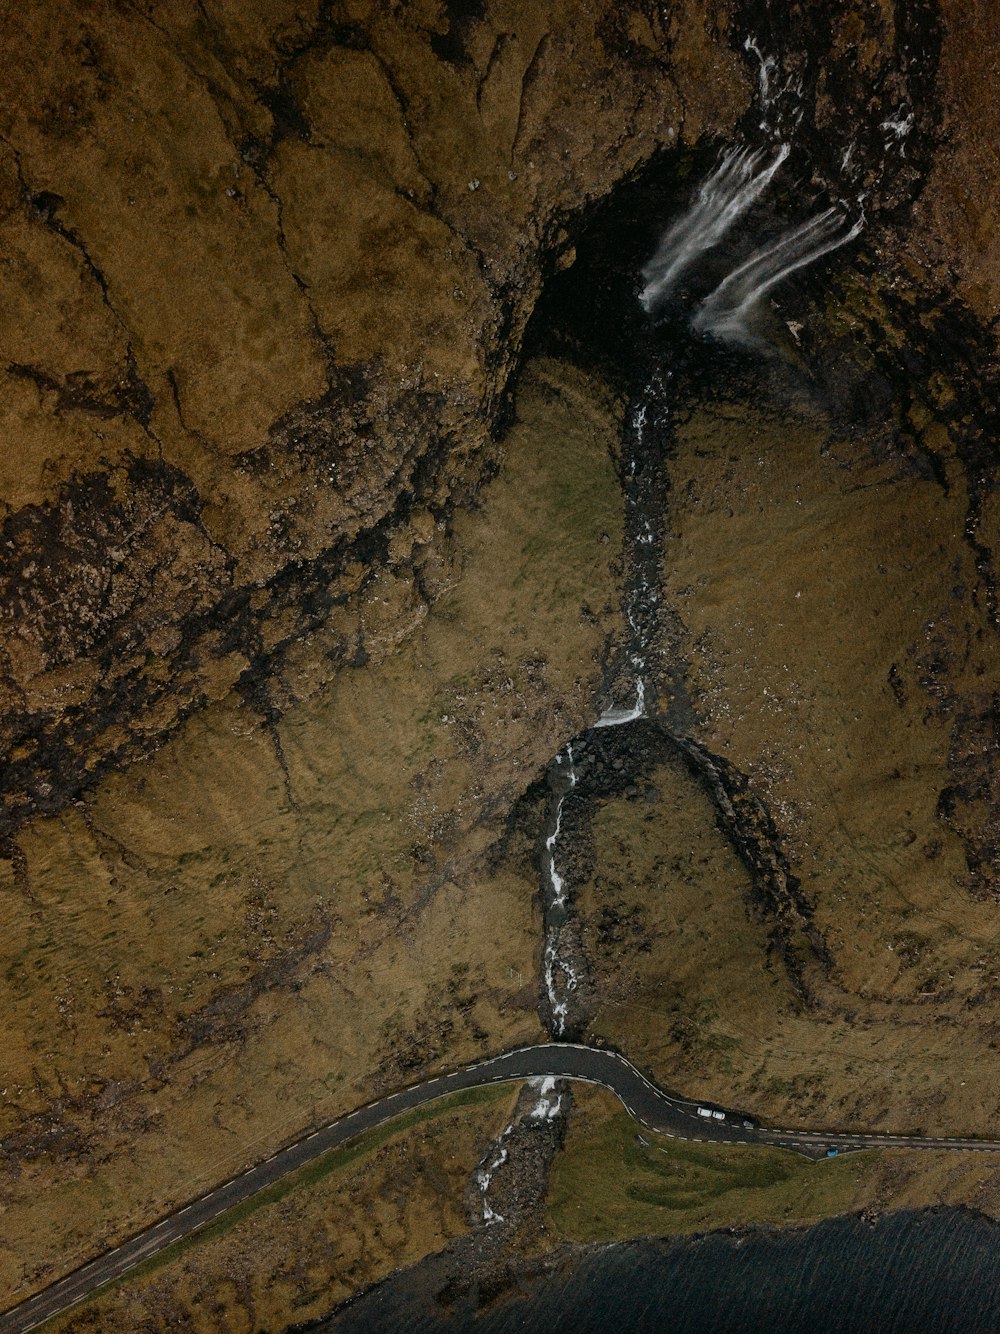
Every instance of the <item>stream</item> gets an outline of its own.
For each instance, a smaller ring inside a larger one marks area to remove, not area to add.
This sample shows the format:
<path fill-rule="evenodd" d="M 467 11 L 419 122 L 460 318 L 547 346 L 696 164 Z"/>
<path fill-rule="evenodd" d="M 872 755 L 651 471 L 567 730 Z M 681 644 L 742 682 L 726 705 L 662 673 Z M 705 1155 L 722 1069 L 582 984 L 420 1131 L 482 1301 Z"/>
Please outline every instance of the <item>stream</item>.
<path fill-rule="evenodd" d="M 597 788 L 587 779 L 593 759 L 605 774 L 610 756 L 600 739 L 611 729 L 634 729 L 649 719 L 660 725 L 711 793 L 724 828 L 773 903 L 776 943 L 801 994 L 807 992 L 803 971 L 784 940 L 809 927 L 792 877 L 764 840 L 753 840 L 755 817 L 739 822 L 722 764 L 697 742 L 679 668 L 669 661 L 669 613 L 661 604 L 662 565 L 667 547 L 668 458 L 677 406 L 712 388 L 711 377 L 749 358 L 767 365 L 781 360 L 771 340 L 778 327 L 767 300 L 785 279 L 852 244 L 863 232 L 873 182 L 905 173 L 908 137 L 915 121 L 897 83 L 837 132 L 848 136 L 840 146 L 815 138 L 800 144 L 807 101 L 815 97 L 819 70 L 796 59 L 771 26 L 770 4 L 761 31 L 748 33 L 741 47 L 756 76 L 756 96 L 739 141 L 722 147 L 661 223 L 659 236 L 632 272 L 632 294 L 620 305 L 619 360 L 627 362 L 632 386 L 622 431 L 620 478 L 624 502 L 623 633 L 608 662 L 594 722 L 566 742 L 545 771 L 549 798 L 537 856 L 543 928 L 538 1012 L 551 1038 L 572 1041 L 584 1037 L 594 1006 L 593 987 L 574 912 L 573 846 Z M 518 1171 L 509 1139 L 515 1126 L 531 1126 L 530 1103 L 521 1098 L 513 1121 L 488 1151 L 475 1174 L 485 1224 L 505 1221 L 488 1198 L 497 1173 Z M 585 276 L 571 300 L 599 338 L 609 310 L 591 306 Z M 630 739 L 611 762 L 621 771 L 642 763 Z M 565 1118 L 572 1101 L 568 1086 L 556 1083 L 553 1119 Z M 893 57 L 922 78 L 920 59 L 905 48 Z M 800 186 L 807 163 L 818 159 L 810 182 Z M 629 281 L 619 259 L 613 282 Z"/>

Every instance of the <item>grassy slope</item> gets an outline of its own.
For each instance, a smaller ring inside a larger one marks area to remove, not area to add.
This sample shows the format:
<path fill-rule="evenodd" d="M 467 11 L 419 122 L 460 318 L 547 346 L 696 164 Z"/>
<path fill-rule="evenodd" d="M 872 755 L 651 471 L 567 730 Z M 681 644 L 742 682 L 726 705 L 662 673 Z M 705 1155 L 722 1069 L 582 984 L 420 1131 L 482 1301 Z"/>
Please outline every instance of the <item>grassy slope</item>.
<path fill-rule="evenodd" d="M 487 1140 L 503 1126 L 517 1092 L 506 1086 L 465 1091 L 411 1112 L 331 1152 L 223 1215 L 218 1221 L 161 1252 L 71 1312 L 46 1323 L 46 1330 L 75 1331 L 164 1327 L 183 1311 L 195 1330 L 237 1329 L 252 1309 L 256 1329 L 283 1330 L 294 1310 L 296 1320 L 320 1314 L 358 1283 L 361 1272 L 371 1282 L 398 1265 L 408 1263 L 467 1229 L 462 1203 L 463 1186 Z"/>
<path fill-rule="evenodd" d="M 655 1135 L 633 1121 L 611 1095 L 597 1089 L 580 1093 L 566 1143 L 551 1176 L 546 1212 L 555 1235 L 564 1240 L 589 1243 L 647 1235 L 671 1235 L 759 1225 L 803 1225 L 846 1212 L 921 1207 L 931 1203 L 960 1204 L 985 1190 L 995 1195 L 996 1157 L 954 1153 L 862 1152 L 813 1163 L 788 1151 L 683 1142 Z"/>
<path fill-rule="evenodd" d="M 0 1240 L 0 1286 L 12 1292 L 128 1233 L 313 1122 L 338 1114 L 440 1062 L 459 1062 L 539 1035 L 533 980 L 539 935 L 533 879 L 487 865 L 483 853 L 501 833 L 509 806 L 589 712 L 605 638 L 617 625 L 621 506 L 611 456 L 614 417 L 603 389 L 582 376 L 544 365 L 525 375 L 501 473 L 482 494 L 480 510 L 457 518 L 449 590 L 394 655 L 376 667 L 345 670 L 323 694 L 287 713 L 279 727 L 280 748 L 254 711 L 235 698 L 201 712 L 149 762 L 101 784 L 80 808 L 32 826 L 22 838 L 31 895 L 0 944 L 8 1033 L 0 1131 L 12 1149 L 25 1137 Z"/>

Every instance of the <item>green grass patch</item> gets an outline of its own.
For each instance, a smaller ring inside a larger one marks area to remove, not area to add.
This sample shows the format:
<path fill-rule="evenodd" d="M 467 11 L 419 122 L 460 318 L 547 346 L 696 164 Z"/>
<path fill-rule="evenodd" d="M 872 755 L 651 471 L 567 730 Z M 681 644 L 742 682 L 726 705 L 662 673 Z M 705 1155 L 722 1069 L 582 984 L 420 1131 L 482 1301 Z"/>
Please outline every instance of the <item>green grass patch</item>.
<path fill-rule="evenodd" d="M 714 1145 L 675 1140 L 649 1133 L 623 1111 L 574 1131 L 552 1170 L 547 1209 L 560 1235 L 575 1241 L 588 1242 L 693 1232 L 722 1226 L 809 1221 L 851 1209 L 872 1154 L 813 1163 L 791 1152 L 761 1147 Z"/>

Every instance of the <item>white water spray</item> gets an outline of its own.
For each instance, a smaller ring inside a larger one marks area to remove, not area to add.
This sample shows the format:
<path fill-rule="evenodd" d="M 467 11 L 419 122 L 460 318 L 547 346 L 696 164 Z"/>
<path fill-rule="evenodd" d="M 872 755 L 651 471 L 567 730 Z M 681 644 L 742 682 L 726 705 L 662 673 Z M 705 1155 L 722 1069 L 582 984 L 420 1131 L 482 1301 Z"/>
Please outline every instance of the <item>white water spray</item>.
<path fill-rule="evenodd" d="M 915 117 L 912 111 L 905 115 L 902 109 L 898 109 L 893 116 L 881 122 L 879 128 L 885 131 L 887 145 L 894 140 L 900 151 L 901 156 L 905 156 L 905 140 L 915 124 Z"/>
<path fill-rule="evenodd" d="M 656 533 L 648 515 L 637 503 L 634 489 L 631 485 L 626 489 L 627 504 L 632 516 L 631 524 L 636 548 L 636 568 L 626 595 L 625 613 L 632 646 L 629 658 L 635 681 L 635 699 L 633 705 L 625 707 L 613 704 L 603 711 L 594 724 L 595 728 L 615 727 L 638 720 L 646 715 L 646 632 L 643 625 L 643 615 L 657 599 L 656 579 L 652 571 L 657 565 L 652 549 L 656 543 Z M 636 476 L 636 459 L 644 444 L 648 408 L 647 401 L 641 400 L 635 409 L 632 423 L 636 439 L 636 448 L 630 463 L 628 476 L 631 483 Z"/>
<path fill-rule="evenodd" d="M 548 873 L 552 889 L 553 903 L 563 908 L 566 903 L 565 884 L 557 868 L 555 852 L 561 830 L 562 813 L 566 796 L 576 785 L 577 780 L 573 762 L 572 745 L 566 744 L 566 760 L 568 767 L 569 790 L 560 797 L 557 805 L 555 825 L 553 831 L 548 837 L 545 844 L 548 860 Z M 561 754 L 556 761 L 561 767 L 564 761 Z"/>
<path fill-rule="evenodd" d="M 488 1226 L 506 1222 L 506 1217 L 495 1209 L 489 1200 L 489 1191 L 496 1173 L 510 1161 L 511 1155 L 508 1145 L 516 1125 L 554 1121 L 563 1113 L 563 1095 L 557 1079 L 551 1076 L 540 1076 L 528 1079 L 527 1084 L 537 1095 L 534 1105 L 528 1111 L 518 1110 L 514 1120 L 509 1123 L 493 1143 L 473 1173 L 473 1178 L 481 1198 L 482 1220 Z"/>
<path fill-rule="evenodd" d="M 636 697 L 634 705 L 628 708 L 611 707 L 603 712 L 594 725 L 595 728 L 604 728 L 618 726 L 640 719 L 645 715 L 645 685 L 641 675 L 636 682 Z"/>
<path fill-rule="evenodd" d="M 758 250 L 724 279 L 700 305 L 692 320 L 694 328 L 724 340 L 752 342 L 753 338 L 748 326 L 748 319 L 757 305 L 774 286 L 796 270 L 812 263 L 823 255 L 846 244 L 860 233 L 864 223 L 863 215 L 849 228 L 844 213 L 839 208 L 830 208 L 783 233 L 777 240 Z"/>
<path fill-rule="evenodd" d="M 569 1012 L 568 993 L 576 989 L 577 975 L 568 960 L 560 957 L 561 913 L 553 920 L 550 915 L 554 909 L 565 911 L 568 899 L 568 888 L 558 868 L 557 855 L 565 801 L 577 784 L 572 745 L 567 743 L 565 750 L 557 756 L 556 763 L 566 774 L 569 786 L 564 788 L 557 802 L 553 829 L 546 839 L 544 868 L 549 888 L 546 910 L 546 937 L 543 955 L 543 979 L 556 1036 L 563 1036 Z"/>
<path fill-rule="evenodd" d="M 481 1165 L 474 1173 L 474 1178 L 481 1193 L 483 1220 L 487 1225 L 505 1222 L 504 1216 L 492 1209 L 488 1196 L 488 1190 L 494 1174 L 509 1158 L 508 1150 L 502 1146 L 502 1141 L 509 1136 L 513 1128 L 513 1124 L 509 1124 L 505 1129 L 494 1146 L 494 1152 L 491 1157 L 489 1163 Z"/>
<path fill-rule="evenodd" d="M 688 210 L 666 230 L 654 255 L 641 272 L 644 283 L 639 299 L 645 310 L 652 313 L 668 294 L 679 275 L 704 251 L 716 245 L 742 214 L 746 212 L 767 187 L 789 152 L 789 146 L 782 144 L 770 162 L 765 163 L 765 150 L 732 149 L 724 153 L 717 167 L 703 183 Z"/>
<path fill-rule="evenodd" d="M 538 1121 L 553 1120 L 560 1115 L 562 1108 L 562 1096 L 557 1090 L 557 1080 L 553 1077 L 537 1077 L 528 1081 L 530 1086 L 538 1091 L 538 1099 L 535 1105 L 528 1114 L 528 1119 Z"/>
<path fill-rule="evenodd" d="M 556 1035 L 561 1037 L 564 1033 L 568 1014 L 569 1003 L 567 998 L 569 993 L 576 989 L 578 978 L 568 961 L 559 957 L 555 943 L 551 939 L 544 949 L 543 969 L 546 992 L 553 1018 Z M 560 985 L 559 974 L 563 977 L 564 981 Z"/>
<path fill-rule="evenodd" d="M 777 62 L 773 56 L 765 56 L 752 36 L 748 36 L 744 42 L 744 50 L 755 55 L 760 65 L 758 78 L 759 96 L 762 109 L 765 113 L 769 110 L 772 101 L 771 88 L 771 80 L 777 68 Z"/>

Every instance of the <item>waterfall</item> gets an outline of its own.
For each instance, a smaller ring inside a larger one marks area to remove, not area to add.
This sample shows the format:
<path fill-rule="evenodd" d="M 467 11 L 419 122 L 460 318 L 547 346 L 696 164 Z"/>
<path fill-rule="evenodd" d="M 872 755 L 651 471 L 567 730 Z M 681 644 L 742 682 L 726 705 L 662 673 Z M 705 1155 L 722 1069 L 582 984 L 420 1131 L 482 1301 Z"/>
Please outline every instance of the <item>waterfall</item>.
<path fill-rule="evenodd" d="M 748 36 L 744 42 L 744 50 L 755 55 L 759 63 L 758 80 L 759 98 L 762 110 L 766 114 L 772 103 L 771 81 L 777 70 L 777 62 L 774 56 L 764 54 L 752 36 Z"/>
<path fill-rule="evenodd" d="M 555 1120 L 560 1114 L 562 1110 L 562 1095 L 558 1081 L 553 1077 L 538 1077 L 528 1081 L 529 1085 L 538 1092 L 538 1099 L 534 1106 L 528 1114 L 528 1119 L 538 1121 Z"/>
<path fill-rule="evenodd" d="M 915 117 L 912 110 L 905 115 L 900 107 L 893 115 L 881 122 L 879 128 L 886 132 L 886 146 L 895 141 L 901 156 L 905 156 L 905 140 L 915 124 Z"/>
<path fill-rule="evenodd" d="M 569 1017 L 569 993 L 577 988 L 578 974 L 563 950 L 562 931 L 568 900 L 567 886 L 558 868 L 557 858 L 565 801 L 577 784 L 572 744 L 568 743 L 553 762 L 559 775 L 553 825 L 544 843 L 545 851 L 542 882 L 545 940 L 543 954 L 543 980 L 555 1035 L 560 1038 L 564 1033 Z"/>
<path fill-rule="evenodd" d="M 556 942 L 550 939 L 545 947 L 543 957 L 543 976 L 556 1036 L 560 1038 L 564 1035 L 569 1013 L 569 994 L 577 989 L 578 975 L 566 958 L 560 957 Z M 558 929 L 555 934 L 558 940 Z"/>
<path fill-rule="evenodd" d="M 481 1195 L 483 1222 L 488 1225 L 505 1222 L 505 1217 L 494 1210 L 489 1201 L 488 1192 L 494 1173 L 507 1162 L 509 1155 L 506 1147 L 496 1148 L 510 1133 L 513 1128 L 512 1124 L 506 1127 L 499 1139 L 493 1146 L 493 1151 L 488 1164 L 481 1164 L 474 1172 L 474 1179 Z"/>
<path fill-rule="evenodd" d="M 626 563 L 629 571 L 624 592 L 624 606 L 627 629 L 627 659 L 617 664 L 615 676 L 627 665 L 627 677 L 634 686 L 634 702 L 626 704 L 612 700 L 594 723 L 595 728 L 617 727 L 643 718 L 647 712 L 647 682 L 650 666 L 647 659 L 656 631 L 656 610 L 658 602 L 661 548 L 658 532 L 663 506 L 662 477 L 657 468 L 657 435 L 669 410 L 657 401 L 671 372 L 656 374 L 635 406 L 625 438 L 624 483 L 626 507 Z"/>
<path fill-rule="evenodd" d="M 610 707 L 603 712 L 594 724 L 594 728 L 603 728 L 617 726 L 643 718 L 645 711 L 645 687 L 643 678 L 639 676 L 636 682 L 636 697 L 634 705 L 628 708 Z"/>
<path fill-rule="evenodd" d="M 741 217 L 759 200 L 790 153 L 789 140 L 802 118 L 802 75 L 785 70 L 776 55 L 764 50 L 752 32 L 743 39 L 743 50 L 757 63 L 757 86 L 755 102 L 761 116 L 759 127 L 767 139 L 780 142 L 777 149 L 732 147 L 723 152 L 715 168 L 700 185 L 686 211 L 664 231 L 654 254 L 641 270 L 640 305 L 654 315 L 669 296 L 680 274 L 706 251 L 717 246 Z M 732 270 L 700 304 L 691 322 L 696 329 L 727 341 L 755 342 L 748 326 L 755 307 L 781 279 L 857 237 L 864 223 L 864 215 L 852 225 L 842 206 L 836 205 L 784 231 L 779 238 L 760 247 Z M 904 155 L 906 138 L 914 123 L 914 113 L 903 104 L 880 123 L 884 143 Z M 853 139 L 841 152 L 841 170 L 854 182 L 860 170 L 853 163 L 855 144 Z M 634 710 L 608 710 L 599 726 L 627 720 L 641 714 L 641 699 Z"/>
<path fill-rule="evenodd" d="M 559 799 L 556 809 L 556 818 L 553 832 L 546 838 L 545 845 L 548 857 L 548 875 L 552 893 L 551 899 L 552 903 L 563 908 L 566 903 L 565 884 L 557 868 L 555 852 L 561 830 L 563 806 L 568 792 L 576 786 L 576 776 L 573 760 L 572 744 L 567 744 L 565 749 L 568 768 L 569 787 Z M 562 768 L 563 758 L 561 754 L 556 759 L 557 766 Z"/>
<path fill-rule="evenodd" d="M 643 287 L 639 299 L 645 310 L 651 314 L 668 295 L 676 279 L 701 253 L 717 244 L 736 221 L 758 199 L 788 155 L 788 146 L 783 144 L 770 162 L 765 165 L 765 150 L 731 149 L 724 153 L 716 168 L 700 187 L 694 201 L 680 218 L 665 231 L 655 253 L 642 271 Z"/>
<path fill-rule="evenodd" d="M 494 1208 L 490 1198 L 490 1189 L 496 1175 L 509 1164 L 516 1170 L 526 1147 L 524 1131 L 541 1123 L 554 1122 L 564 1115 L 564 1098 L 567 1086 L 555 1077 L 543 1076 L 527 1079 L 527 1086 L 535 1095 L 533 1104 L 529 1107 L 524 1099 L 520 1100 L 513 1117 L 480 1160 L 472 1178 L 480 1196 L 481 1220 L 487 1227 L 516 1221 L 518 1201 L 514 1198 L 515 1218 L 509 1218 Z"/>
<path fill-rule="evenodd" d="M 746 322 L 754 308 L 770 289 L 791 273 L 855 238 L 863 228 L 864 216 L 848 228 L 847 219 L 840 209 L 832 207 L 782 233 L 778 240 L 760 248 L 722 280 L 700 305 L 692 320 L 693 327 L 718 338 L 736 341 L 753 341 Z"/>
<path fill-rule="evenodd" d="M 782 72 L 778 59 L 773 55 L 764 53 L 754 36 L 748 35 L 743 43 L 743 50 L 754 56 L 758 62 L 757 93 L 756 101 L 761 113 L 759 129 L 778 139 L 788 138 L 805 114 L 801 100 L 802 88 L 802 77 L 789 74 L 779 83 L 779 76 Z"/>

